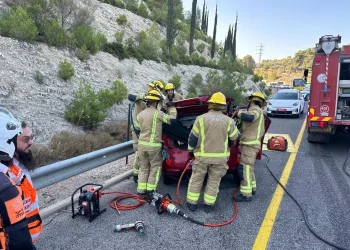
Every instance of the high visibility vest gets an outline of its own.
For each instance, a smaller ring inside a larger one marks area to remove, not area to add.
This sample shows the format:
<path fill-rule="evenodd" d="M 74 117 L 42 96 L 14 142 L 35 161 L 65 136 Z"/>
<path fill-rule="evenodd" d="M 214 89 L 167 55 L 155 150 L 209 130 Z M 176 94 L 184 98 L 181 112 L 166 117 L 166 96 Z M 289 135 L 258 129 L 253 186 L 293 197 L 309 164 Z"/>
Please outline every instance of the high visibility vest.
<path fill-rule="evenodd" d="M 26 217 L 22 199 L 20 193 L 21 195 L 21 190 L 19 186 L 15 185 L 15 182 L 6 174 L 9 172 L 4 172 L 0 171 L 0 186 L 1 212 L 0 219 L 1 217 L 0 230 L 0 249 L 8 250 L 9 249 L 32 249 L 31 238 L 28 229 L 28 223 Z M 16 189 L 12 188 L 16 187 Z"/>
<path fill-rule="evenodd" d="M 9 174 L 10 178 L 14 180 L 14 179 L 18 180 L 20 177 L 20 183 L 16 183 L 16 185 L 19 185 L 22 191 L 22 196 L 25 206 L 30 206 L 26 214 L 26 217 L 28 221 L 28 226 L 33 242 L 37 240 L 42 230 L 42 221 L 39 212 L 39 207 L 36 189 L 34 187 L 31 181 L 16 164 L 11 164 L 9 168 Z"/>

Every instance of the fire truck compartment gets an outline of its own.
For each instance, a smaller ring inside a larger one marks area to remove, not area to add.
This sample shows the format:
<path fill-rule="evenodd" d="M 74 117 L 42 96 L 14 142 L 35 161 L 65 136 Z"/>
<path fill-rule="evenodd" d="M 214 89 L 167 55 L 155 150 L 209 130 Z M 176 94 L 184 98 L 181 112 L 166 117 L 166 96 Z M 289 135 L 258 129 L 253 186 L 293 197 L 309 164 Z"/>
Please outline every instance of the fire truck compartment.
<path fill-rule="evenodd" d="M 341 58 L 340 61 L 339 79 L 338 90 L 338 96 L 337 107 L 336 120 L 350 120 L 350 58 Z"/>

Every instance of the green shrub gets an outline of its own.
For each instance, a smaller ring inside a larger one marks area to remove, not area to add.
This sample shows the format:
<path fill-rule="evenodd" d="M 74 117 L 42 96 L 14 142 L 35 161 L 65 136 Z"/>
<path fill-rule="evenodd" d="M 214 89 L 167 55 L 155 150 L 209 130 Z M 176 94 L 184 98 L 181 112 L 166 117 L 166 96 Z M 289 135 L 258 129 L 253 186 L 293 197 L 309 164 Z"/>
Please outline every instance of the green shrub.
<path fill-rule="evenodd" d="M 109 89 L 103 89 L 98 92 L 98 99 L 103 109 L 107 110 L 115 104 L 115 95 L 113 91 Z"/>
<path fill-rule="evenodd" d="M 79 49 L 77 50 L 76 55 L 80 60 L 85 62 L 86 61 L 90 58 L 90 53 L 88 49 L 87 51 L 87 47 L 85 45 L 83 46 Z"/>
<path fill-rule="evenodd" d="M 203 86 L 203 78 L 201 74 L 197 73 L 192 79 L 191 83 L 196 87 L 200 87 Z"/>
<path fill-rule="evenodd" d="M 29 42 L 34 41 L 38 33 L 37 27 L 35 25 L 33 21 L 27 13 L 26 10 L 21 7 L 13 7 L 9 10 L 4 12 L 3 16 L 0 20 L 0 35 L 2 36 L 11 37 L 20 40 Z"/>
<path fill-rule="evenodd" d="M 119 31 L 115 33 L 115 38 L 117 43 L 122 43 L 123 41 L 124 35 L 124 31 Z"/>
<path fill-rule="evenodd" d="M 123 14 L 119 16 L 116 20 L 119 25 L 124 26 L 126 25 L 128 21 L 126 15 Z"/>
<path fill-rule="evenodd" d="M 124 9 L 125 7 L 125 5 L 123 1 L 121 0 L 115 0 L 114 2 L 114 6 L 116 6 L 116 7 Z"/>
<path fill-rule="evenodd" d="M 126 4 L 126 9 L 136 14 L 137 14 L 138 8 L 138 1 L 136 0 L 125 0 Z"/>
<path fill-rule="evenodd" d="M 188 89 L 187 87 L 188 93 L 187 98 L 189 98 L 196 97 L 197 95 L 197 90 L 195 85 L 193 84 L 189 84 Z"/>
<path fill-rule="evenodd" d="M 65 61 L 60 62 L 59 71 L 59 75 L 62 79 L 67 80 L 74 76 L 75 72 L 73 66 L 72 68 L 72 64 L 65 60 Z"/>
<path fill-rule="evenodd" d="M 139 15 L 145 18 L 148 18 L 149 16 L 148 9 L 147 11 L 147 6 L 142 2 L 138 8 L 137 13 Z"/>
<path fill-rule="evenodd" d="M 95 33 L 92 27 L 86 26 L 78 26 L 73 32 L 76 44 L 76 46 L 81 48 L 81 47 L 85 45 L 88 50 L 93 54 L 97 53 L 107 42 L 107 38 L 101 33 Z"/>
<path fill-rule="evenodd" d="M 202 44 L 199 44 L 196 48 L 198 52 L 203 53 L 205 48 L 205 44 L 204 43 L 200 43 Z"/>
<path fill-rule="evenodd" d="M 66 45 L 67 41 L 67 36 L 64 30 L 61 26 L 57 20 L 51 20 L 43 23 L 42 28 L 42 30 L 44 34 L 44 39 L 46 43 L 53 46 L 62 47 Z"/>
<path fill-rule="evenodd" d="M 127 87 L 126 86 L 124 83 L 118 80 L 115 80 L 113 83 L 111 90 L 114 95 L 114 103 L 118 104 L 122 103 L 123 100 L 127 97 L 128 91 Z"/>
<path fill-rule="evenodd" d="M 175 89 L 177 90 L 180 89 L 181 85 L 181 78 L 177 73 L 173 75 L 171 79 L 168 80 L 169 83 L 173 83 L 175 85 Z"/>
<path fill-rule="evenodd" d="M 100 122 L 104 121 L 107 116 L 107 111 L 106 107 L 109 106 L 104 103 L 102 104 L 98 93 L 96 93 L 90 83 L 83 81 L 80 85 L 78 90 L 73 92 L 73 98 L 71 103 L 65 112 L 65 119 L 70 122 L 76 125 L 83 126 L 89 129 L 95 128 Z"/>
<path fill-rule="evenodd" d="M 263 79 L 264 78 L 256 74 L 253 74 L 252 79 L 253 82 L 257 83 L 262 81 Z"/>
<path fill-rule="evenodd" d="M 114 42 L 112 43 L 108 43 L 104 45 L 103 50 L 104 51 L 113 55 L 117 57 L 118 57 L 119 60 L 122 60 L 126 58 L 129 58 L 129 56 L 124 48 L 123 44 Z"/>

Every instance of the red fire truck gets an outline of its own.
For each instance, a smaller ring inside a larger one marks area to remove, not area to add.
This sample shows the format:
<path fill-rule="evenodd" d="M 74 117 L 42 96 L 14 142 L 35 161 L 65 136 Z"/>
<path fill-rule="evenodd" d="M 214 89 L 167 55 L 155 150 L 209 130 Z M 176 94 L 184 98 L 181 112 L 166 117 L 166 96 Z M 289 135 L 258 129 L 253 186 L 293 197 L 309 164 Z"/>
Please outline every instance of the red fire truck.
<path fill-rule="evenodd" d="M 321 37 L 316 45 L 315 54 L 313 61 L 311 82 L 310 97 L 307 122 L 308 142 L 320 142 L 329 143 L 330 136 L 340 132 L 349 133 L 350 121 L 350 45 L 340 47 L 341 37 L 337 36 L 326 35 Z"/>

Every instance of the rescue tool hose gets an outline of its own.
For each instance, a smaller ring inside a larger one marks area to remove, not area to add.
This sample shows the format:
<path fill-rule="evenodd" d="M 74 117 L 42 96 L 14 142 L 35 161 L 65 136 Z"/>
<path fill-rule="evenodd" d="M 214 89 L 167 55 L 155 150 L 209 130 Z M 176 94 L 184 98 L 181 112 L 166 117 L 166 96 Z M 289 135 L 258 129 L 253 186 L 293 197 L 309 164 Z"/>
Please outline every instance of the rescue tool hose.
<path fill-rule="evenodd" d="M 141 206 L 145 203 L 147 203 L 144 199 L 144 198 L 132 193 L 115 191 L 111 191 L 113 192 L 104 192 L 101 194 L 106 195 L 115 194 L 120 194 L 109 202 L 109 206 L 114 209 L 119 213 L 119 211 L 132 210 L 137 208 Z M 120 204 L 121 201 L 126 199 L 132 199 L 136 200 L 137 203 L 132 205 L 126 205 Z"/>
<path fill-rule="evenodd" d="M 131 106 L 130 111 L 130 115 L 129 120 L 130 118 L 130 123 L 132 124 L 133 128 L 133 130 L 135 134 L 137 137 L 138 139 L 139 137 L 140 136 L 136 133 L 136 129 L 135 127 L 132 113 L 136 103 L 136 101 L 134 101 Z"/>
<path fill-rule="evenodd" d="M 238 214 L 238 207 L 236 201 L 232 199 L 233 201 L 233 206 L 234 210 L 233 214 L 229 220 L 219 223 L 212 223 L 202 222 L 197 220 L 193 218 L 188 216 L 184 218 L 196 224 L 209 227 L 220 227 L 225 226 L 233 222 L 237 216 Z M 190 159 L 187 163 L 185 168 L 182 173 L 179 179 L 176 192 L 177 201 L 173 201 L 176 203 L 180 206 L 182 207 L 180 193 L 180 185 L 183 177 L 186 171 L 189 167 L 194 161 L 196 159 Z M 237 188 L 233 191 L 232 196 L 235 196 L 239 188 Z"/>
<path fill-rule="evenodd" d="M 265 165 L 268 170 L 277 183 L 281 186 L 283 190 L 287 193 L 290 198 L 294 201 L 301 211 L 308 229 L 309 229 L 310 232 L 317 238 L 328 245 L 341 250 L 350 250 L 350 248 L 346 248 L 335 244 L 327 240 L 322 237 L 315 231 L 314 230 L 310 224 L 305 210 L 300 204 L 281 182 L 278 179 L 271 170 L 269 166 L 269 163 L 270 159 L 267 155 L 263 153 L 263 154 L 267 159 L 265 163 Z M 350 149 L 349 152 L 348 157 L 350 153 Z M 345 160 L 344 164 L 344 166 L 346 162 Z"/>

